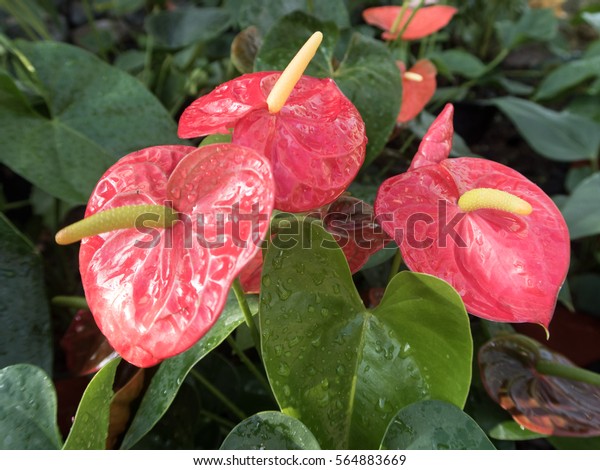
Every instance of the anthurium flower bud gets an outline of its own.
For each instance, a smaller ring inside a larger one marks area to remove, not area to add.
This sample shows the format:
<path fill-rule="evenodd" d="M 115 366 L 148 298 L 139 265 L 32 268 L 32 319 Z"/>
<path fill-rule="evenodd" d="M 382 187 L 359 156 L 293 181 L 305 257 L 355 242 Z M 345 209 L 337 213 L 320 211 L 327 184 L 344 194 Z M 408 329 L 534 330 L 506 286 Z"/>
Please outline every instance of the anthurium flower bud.
<path fill-rule="evenodd" d="M 274 202 L 274 184 L 270 163 L 254 150 L 233 144 L 214 144 L 199 148 L 184 146 L 162 146 L 148 148 L 125 156 L 109 169 L 99 181 L 89 200 L 85 218 L 116 208 L 148 205 L 171 206 L 177 215 L 178 221 L 164 227 L 140 223 L 128 228 L 106 231 L 99 227 L 96 234 L 83 238 L 80 251 L 80 271 L 87 301 L 96 322 L 114 349 L 126 360 L 140 367 L 148 367 L 189 348 L 207 332 L 218 318 L 225 304 L 230 285 L 242 269 L 256 254 L 267 231 Z M 152 220 L 160 216 L 149 211 L 146 218 Z"/>
<path fill-rule="evenodd" d="M 501 164 L 481 158 L 449 158 L 453 132 L 452 122 L 453 108 L 448 104 L 428 130 L 408 171 L 385 181 L 380 187 L 375 204 L 375 212 L 385 231 L 397 241 L 405 262 L 411 270 L 436 275 L 451 284 L 460 294 L 468 311 L 474 315 L 494 321 L 539 323 L 547 328 L 552 317 L 558 293 L 567 273 L 570 254 L 569 234 L 563 217 L 551 199 L 537 186 L 519 173 Z"/>

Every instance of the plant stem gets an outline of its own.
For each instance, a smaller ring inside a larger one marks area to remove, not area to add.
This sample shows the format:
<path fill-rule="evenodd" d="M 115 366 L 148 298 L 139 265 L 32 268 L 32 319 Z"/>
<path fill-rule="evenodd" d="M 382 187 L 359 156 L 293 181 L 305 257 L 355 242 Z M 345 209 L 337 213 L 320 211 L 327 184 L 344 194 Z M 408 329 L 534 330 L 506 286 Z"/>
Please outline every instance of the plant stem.
<path fill-rule="evenodd" d="M 52 305 L 71 308 L 89 310 L 89 307 L 85 298 L 86 297 L 74 296 L 54 296 L 51 301 Z"/>
<path fill-rule="evenodd" d="M 84 0 L 83 5 L 84 13 L 93 33 L 98 49 L 98 55 L 105 61 L 109 61 L 106 53 L 102 47 L 102 39 L 94 17 L 92 6 L 90 5 L 89 0 Z"/>
<path fill-rule="evenodd" d="M 235 353 L 241 361 L 256 378 L 267 391 L 271 390 L 270 385 L 265 377 L 255 365 L 250 360 L 234 339 L 228 335 L 227 340 L 230 345 Z"/>
<path fill-rule="evenodd" d="M 200 410 L 199 413 L 203 416 L 214 421 L 230 430 L 234 428 L 237 424 L 230 420 L 229 420 L 209 411 L 204 410 Z"/>
<path fill-rule="evenodd" d="M 15 210 L 18 209 L 29 206 L 32 203 L 28 200 L 22 200 L 20 201 L 8 202 L 0 206 L 0 210 L 5 211 Z"/>
<path fill-rule="evenodd" d="M 600 375 L 591 371 L 577 367 L 569 366 L 551 361 L 539 360 L 536 364 L 536 370 L 541 373 L 546 375 L 568 379 L 570 380 L 583 382 L 595 386 L 600 387 Z"/>
<path fill-rule="evenodd" d="M 398 33 L 397 39 L 402 37 L 408 26 L 419 9 L 423 6 L 425 0 L 420 0 L 419 4 L 416 8 L 412 10 L 411 14 L 408 19 L 404 25 Z M 397 18 L 392 27 L 392 33 L 397 28 L 400 21 L 401 21 L 401 17 L 399 14 L 399 18 Z M 401 15 L 403 16 L 408 4 L 404 1 L 402 8 Z"/>
<path fill-rule="evenodd" d="M 395 255 L 394 256 L 390 269 L 390 273 L 388 279 L 388 284 L 398 272 L 400 266 L 402 262 L 402 255 L 400 249 L 398 248 Z"/>
<path fill-rule="evenodd" d="M 251 335 L 255 344 L 258 353 L 262 358 L 261 351 L 260 335 L 256 326 L 253 319 L 253 316 L 246 299 L 245 294 L 241 285 L 239 278 L 236 278 L 232 285 L 236 298 L 244 316 L 247 324 L 250 329 Z"/>
<path fill-rule="evenodd" d="M 226 407 L 238 418 L 241 420 L 247 419 L 247 415 L 236 405 L 226 396 L 217 388 L 208 381 L 201 373 L 196 370 L 192 368 L 189 373 L 202 385 L 216 398 Z"/>

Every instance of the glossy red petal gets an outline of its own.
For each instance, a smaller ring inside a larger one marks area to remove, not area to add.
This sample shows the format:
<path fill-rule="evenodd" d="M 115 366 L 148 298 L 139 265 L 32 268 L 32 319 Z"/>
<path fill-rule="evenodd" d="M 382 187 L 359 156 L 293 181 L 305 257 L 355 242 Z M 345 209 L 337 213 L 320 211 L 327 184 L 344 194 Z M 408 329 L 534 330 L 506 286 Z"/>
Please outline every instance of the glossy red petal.
<path fill-rule="evenodd" d="M 436 78 L 437 70 L 433 63 L 426 59 L 422 59 L 415 63 L 408 71 L 409 72 L 420 75 L 424 80 L 418 81 L 408 79 L 403 76 L 402 81 L 403 86 L 401 108 L 397 122 L 404 123 L 413 119 L 419 114 L 434 95 L 436 88 Z M 402 68 L 399 63 L 399 67 L 402 73 Z"/>
<path fill-rule="evenodd" d="M 211 92 L 198 98 L 185 109 L 180 118 L 178 126 L 178 135 L 182 138 L 192 138 L 217 133 L 228 133 L 230 128 L 234 127 L 238 120 L 253 110 L 267 107 L 266 98 L 272 86 L 269 81 L 270 88 L 265 92 L 262 78 L 273 75 L 272 71 L 252 74 L 247 74 L 218 86 Z"/>
<path fill-rule="evenodd" d="M 430 35 L 438 31 L 447 25 L 458 10 L 453 7 L 441 5 L 436 5 L 419 8 L 402 34 L 402 40 L 416 40 Z M 402 30 L 409 19 L 412 12 L 411 8 L 407 8 L 396 30 L 396 33 L 389 33 L 397 17 L 401 11 L 401 7 L 397 6 L 384 6 L 380 7 L 369 8 L 363 11 L 363 17 L 366 23 L 379 27 L 384 30 L 382 38 L 386 40 L 392 40 L 397 38 L 398 32 Z"/>
<path fill-rule="evenodd" d="M 447 104 L 430 126 L 423 138 L 417 152 L 413 158 L 409 169 L 411 170 L 425 166 L 438 163 L 448 158 L 452 147 L 453 133 L 453 119 L 454 109 L 451 104 Z"/>
<path fill-rule="evenodd" d="M 240 282 L 243 289 L 246 294 L 257 294 L 260 292 L 263 260 L 262 250 L 259 250 L 251 260 L 246 265 L 242 270 L 239 275 Z"/>
<path fill-rule="evenodd" d="M 558 292 L 565 278 L 569 262 L 569 236 L 564 219 L 550 198 L 537 186 L 512 169 L 491 161 L 466 157 L 447 160 L 437 165 L 426 166 L 389 179 L 381 186 L 376 203 L 376 213 L 386 231 L 395 238 L 401 249 L 405 263 L 411 270 L 435 275 L 447 281 L 458 291 L 470 313 L 494 321 L 539 323 L 547 327 L 552 316 Z M 521 197 L 532 205 L 534 211 L 528 216 L 521 216 L 495 210 L 483 209 L 465 213 L 458 208 L 457 200 L 465 191 L 481 187 L 493 187 Z"/>
<path fill-rule="evenodd" d="M 180 146 L 150 148 L 124 157 L 102 177 L 90 199 L 87 215 L 112 207 L 144 203 L 166 204 L 171 200 L 176 209 L 182 212 L 179 222 L 169 229 L 150 229 L 144 233 L 134 229 L 119 230 L 84 239 L 80 250 L 80 269 L 87 299 L 98 325 L 116 351 L 126 360 L 141 367 L 148 367 L 185 350 L 201 338 L 217 319 L 224 305 L 230 285 L 243 266 L 258 251 L 258 244 L 266 232 L 273 202 L 274 185 L 268 161 L 253 150 L 230 144 L 218 144 L 198 149 Z"/>
<path fill-rule="evenodd" d="M 375 212 L 385 231 L 396 240 L 401 249 L 405 263 L 412 270 L 437 276 L 447 281 L 460 293 L 469 313 L 495 321 L 539 323 L 547 327 L 552 316 L 558 292 L 566 276 L 569 264 L 570 250 L 568 230 L 561 214 L 549 197 L 537 186 L 517 172 L 503 165 L 483 159 L 466 157 L 448 160 L 452 137 L 452 106 L 446 106 L 427 132 L 408 172 L 388 179 L 380 186 L 375 205 Z M 531 204 L 533 212 L 527 217 L 496 210 L 481 209 L 466 213 L 458 208 L 458 199 L 463 193 L 476 188 L 495 188 L 518 196 Z"/>
<path fill-rule="evenodd" d="M 266 98 L 280 74 L 267 72 L 247 75 L 219 87 L 216 95 L 212 93 L 201 98 L 191 105 L 192 110 L 184 112 L 180 124 L 180 137 L 193 137 L 213 133 L 219 127 L 234 127 L 232 142 L 254 149 L 271 160 L 277 189 L 275 207 L 281 211 L 302 212 L 330 203 L 346 189 L 356 175 L 364 160 L 367 142 L 364 123 L 355 107 L 341 92 L 333 80 L 302 76 L 280 113 L 271 114 L 266 107 Z M 237 90 L 237 80 L 242 80 L 247 89 L 242 101 Z"/>

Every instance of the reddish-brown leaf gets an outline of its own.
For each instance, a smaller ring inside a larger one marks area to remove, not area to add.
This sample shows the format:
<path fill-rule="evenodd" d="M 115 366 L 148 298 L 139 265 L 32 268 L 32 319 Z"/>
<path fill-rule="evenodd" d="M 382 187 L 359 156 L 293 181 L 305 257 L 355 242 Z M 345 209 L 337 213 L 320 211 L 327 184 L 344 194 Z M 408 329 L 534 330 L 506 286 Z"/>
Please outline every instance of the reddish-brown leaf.
<path fill-rule="evenodd" d="M 489 395 L 514 417 L 515 421 L 526 428 L 538 433 L 559 436 L 588 437 L 600 435 L 600 387 L 583 382 L 540 373 L 535 367 L 539 360 L 550 361 L 562 365 L 576 367 L 573 363 L 563 356 L 524 336 L 515 334 L 495 338 L 480 348 L 478 360 L 483 383 Z"/>
<path fill-rule="evenodd" d="M 82 376 L 91 374 L 97 371 L 104 365 L 113 358 L 117 356 L 117 354 L 97 326 L 91 313 L 89 310 L 79 310 L 76 314 L 64 335 L 61 339 L 60 344 L 65 353 L 67 367 L 74 376 Z"/>

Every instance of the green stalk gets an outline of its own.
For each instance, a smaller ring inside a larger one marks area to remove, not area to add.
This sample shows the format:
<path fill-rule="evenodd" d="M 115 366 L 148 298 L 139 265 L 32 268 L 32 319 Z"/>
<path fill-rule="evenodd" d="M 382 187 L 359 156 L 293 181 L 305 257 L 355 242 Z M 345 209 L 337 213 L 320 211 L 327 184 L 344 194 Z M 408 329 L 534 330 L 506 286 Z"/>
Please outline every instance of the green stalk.
<path fill-rule="evenodd" d="M 397 41 L 402 36 L 415 15 L 418 10 L 423 6 L 425 0 L 420 0 L 419 4 L 416 8 L 412 10 L 411 14 L 401 30 L 398 32 Z M 398 26 L 406 9 L 408 4 L 404 1 L 401 12 L 399 16 L 393 24 L 391 32 L 393 33 Z"/>
<path fill-rule="evenodd" d="M 541 373 L 550 376 L 563 378 L 575 381 L 583 382 L 600 388 L 600 375 L 591 371 L 577 367 L 569 366 L 551 361 L 539 360 L 536 364 L 536 370 Z"/>
<path fill-rule="evenodd" d="M 398 248 L 393 258 L 388 279 L 388 284 L 398 272 L 399 269 L 402 262 L 402 255 L 400 249 Z"/>
<path fill-rule="evenodd" d="M 51 303 L 52 305 L 71 308 L 78 309 L 82 309 L 89 310 L 89 307 L 85 298 L 80 296 L 56 296 L 52 298 Z"/>
<path fill-rule="evenodd" d="M 32 12 L 27 3 L 21 0 L 19 1 L 10 0 L 12 1 L 0 0 L 0 7 L 9 13 L 18 22 L 20 26 L 30 39 L 35 40 L 43 39 L 46 40 L 50 40 L 51 38 L 42 21 L 40 21 L 35 12 Z"/>
<path fill-rule="evenodd" d="M 189 373 L 202 385 L 216 398 L 226 407 L 238 418 L 241 420 L 247 419 L 247 415 L 234 403 L 217 388 L 212 384 L 200 373 L 196 370 L 192 368 Z"/>
<path fill-rule="evenodd" d="M 104 61 L 108 61 L 108 57 L 104 51 L 101 47 L 101 37 L 100 32 L 97 27 L 94 17 L 91 5 L 90 6 L 89 0 L 83 0 L 83 7 L 86 18 L 91 28 L 98 46 L 98 53 Z"/>
<path fill-rule="evenodd" d="M 233 283 L 232 286 L 235 295 L 251 333 L 251 335 L 258 353 L 261 357 L 261 348 L 260 335 L 256 326 L 254 322 L 252 313 L 246 299 L 245 294 L 241 285 L 239 278 L 236 278 Z"/>
<path fill-rule="evenodd" d="M 408 7 L 408 4 L 405 0 L 402 5 L 401 9 L 399 13 L 391 27 L 390 32 L 392 35 L 396 31 Z M 398 37 L 402 36 L 399 33 Z"/>
<path fill-rule="evenodd" d="M 227 340 L 236 355 L 238 356 L 241 361 L 256 378 L 267 391 L 271 390 L 270 385 L 265 377 L 254 364 L 247 356 L 244 352 L 239 346 L 235 339 L 228 335 Z"/>
<path fill-rule="evenodd" d="M 234 428 L 237 424 L 233 422 L 214 413 L 204 410 L 200 410 L 199 413 L 200 415 L 205 417 L 216 422 L 222 426 L 230 430 Z"/>

